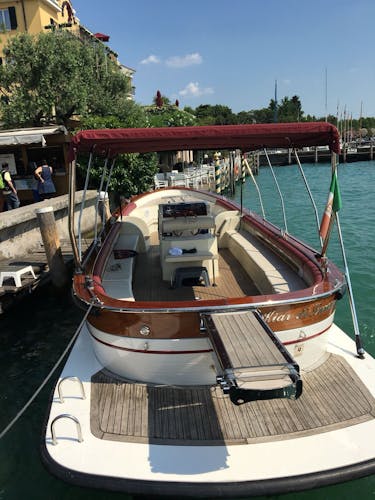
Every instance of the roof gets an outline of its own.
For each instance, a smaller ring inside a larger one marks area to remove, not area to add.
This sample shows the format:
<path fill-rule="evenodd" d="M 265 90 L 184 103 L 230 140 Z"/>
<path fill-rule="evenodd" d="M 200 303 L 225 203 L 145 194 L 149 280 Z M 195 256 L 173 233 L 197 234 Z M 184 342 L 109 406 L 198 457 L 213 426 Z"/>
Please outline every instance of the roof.
<path fill-rule="evenodd" d="M 189 150 L 238 149 L 246 151 L 268 148 L 298 148 L 308 146 L 323 146 L 328 145 L 333 152 L 339 153 L 339 135 L 335 126 L 325 122 L 313 122 L 309 123 L 289 123 L 267 124 L 237 125 L 177 127 L 153 128 L 103 129 L 81 131 L 72 138 L 71 148 L 76 151 L 89 151 L 94 150 L 98 154 L 107 154 L 114 156 L 119 153 Z"/>
<path fill-rule="evenodd" d="M 95 37 L 100 40 L 104 42 L 110 41 L 108 40 L 110 39 L 109 35 L 108 35 L 101 33 L 95 33 L 94 36 Z"/>
<path fill-rule="evenodd" d="M 37 143 L 40 143 L 44 146 L 46 143 L 45 136 L 64 133 L 63 134 L 67 135 L 67 129 L 63 126 L 58 126 L 54 126 L 44 127 L 26 128 L 22 129 L 13 129 L 0 131 L 0 146 L 12 146 Z"/>

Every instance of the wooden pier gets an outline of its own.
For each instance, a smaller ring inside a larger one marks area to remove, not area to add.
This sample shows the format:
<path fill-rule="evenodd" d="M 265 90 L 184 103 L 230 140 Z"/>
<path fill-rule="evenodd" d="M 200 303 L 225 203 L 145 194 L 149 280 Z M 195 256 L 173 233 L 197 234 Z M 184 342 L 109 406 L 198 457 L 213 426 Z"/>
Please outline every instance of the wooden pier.
<path fill-rule="evenodd" d="M 339 163 L 351 163 L 361 161 L 372 161 L 374 158 L 375 144 L 371 143 L 354 147 L 350 147 L 347 145 L 343 146 L 339 158 Z M 310 148 L 309 152 L 306 150 L 298 151 L 298 155 L 301 163 L 330 163 L 330 152 L 328 149 Z M 267 152 L 272 165 L 287 165 L 295 163 L 295 157 L 292 149 L 271 152 Z M 259 165 L 264 166 L 268 165 L 267 158 L 263 152 L 259 152 Z"/>

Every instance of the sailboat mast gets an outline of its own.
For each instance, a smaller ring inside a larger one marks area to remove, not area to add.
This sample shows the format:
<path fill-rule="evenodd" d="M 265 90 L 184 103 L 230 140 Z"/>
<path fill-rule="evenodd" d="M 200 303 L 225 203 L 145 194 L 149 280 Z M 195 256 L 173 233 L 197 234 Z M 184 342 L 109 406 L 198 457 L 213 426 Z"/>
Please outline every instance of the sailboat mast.
<path fill-rule="evenodd" d="M 325 122 L 329 121 L 328 120 L 328 113 L 327 108 L 328 110 L 327 99 L 327 68 L 325 68 Z"/>
<path fill-rule="evenodd" d="M 274 116 L 274 122 L 277 123 L 278 119 L 278 111 L 277 92 L 277 80 L 275 80 L 275 99 Z"/>

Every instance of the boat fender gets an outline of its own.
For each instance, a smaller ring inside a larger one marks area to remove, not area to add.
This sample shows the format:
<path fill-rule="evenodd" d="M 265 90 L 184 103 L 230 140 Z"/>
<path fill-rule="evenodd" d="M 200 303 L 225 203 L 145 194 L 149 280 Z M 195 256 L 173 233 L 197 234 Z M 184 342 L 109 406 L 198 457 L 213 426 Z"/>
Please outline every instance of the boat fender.
<path fill-rule="evenodd" d="M 347 289 L 347 285 L 344 283 L 336 293 L 335 296 L 336 300 L 340 300 L 345 296 Z"/>

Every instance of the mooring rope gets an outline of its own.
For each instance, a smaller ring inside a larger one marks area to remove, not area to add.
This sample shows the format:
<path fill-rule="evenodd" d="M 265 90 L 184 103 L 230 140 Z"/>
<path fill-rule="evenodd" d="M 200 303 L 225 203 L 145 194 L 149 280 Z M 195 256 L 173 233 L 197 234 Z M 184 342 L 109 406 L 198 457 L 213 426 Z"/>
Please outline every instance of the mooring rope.
<path fill-rule="evenodd" d="M 4 437 L 7 433 L 14 425 L 16 423 L 26 410 L 36 398 L 52 376 L 56 370 L 75 341 L 83 326 L 94 304 L 92 303 L 89 307 L 79 325 L 75 333 L 69 342 L 66 348 L 50 372 L 39 387 L 32 396 L 23 407 L 11 421 L 3 430 L 0 434 L 0 439 Z"/>

